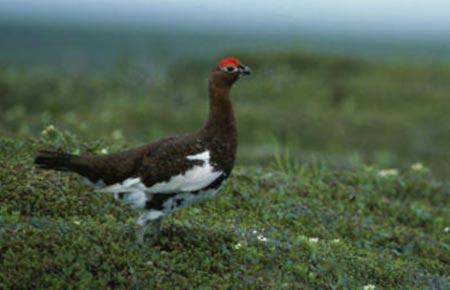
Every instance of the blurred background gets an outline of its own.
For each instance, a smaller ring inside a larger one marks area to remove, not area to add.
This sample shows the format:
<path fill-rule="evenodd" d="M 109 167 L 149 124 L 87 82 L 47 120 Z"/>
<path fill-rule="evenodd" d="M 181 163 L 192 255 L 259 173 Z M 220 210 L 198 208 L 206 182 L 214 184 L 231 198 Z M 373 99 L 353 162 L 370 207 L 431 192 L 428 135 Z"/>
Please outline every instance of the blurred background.
<path fill-rule="evenodd" d="M 85 141 L 100 139 L 127 147 L 200 128 L 207 115 L 207 77 L 210 70 L 224 56 L 234 56 L 253 69 L 253 75 L 240 81 L 233 90 L 233 97 L 238 117 L 240 136 L 238 163 L 263 165 L 272 162 L 278 153 L 301 162 L 321 161 L 336 167 L 350 167 L 363 163 L 374 163 L 385 167 L 403 168 L 420 161 L 442 178 L 450 178 L 450 16 L 450 2 L 442 0 L 418 1 L 371 1 L 349 0 L 339 1 L 315 0 L 245 1 L 117 0 L 0 0 L 0 133 L 2 137 L 22 139 L 38 136 L 43 129 L 51 124 L 62 130 L 69 130 Z"/>

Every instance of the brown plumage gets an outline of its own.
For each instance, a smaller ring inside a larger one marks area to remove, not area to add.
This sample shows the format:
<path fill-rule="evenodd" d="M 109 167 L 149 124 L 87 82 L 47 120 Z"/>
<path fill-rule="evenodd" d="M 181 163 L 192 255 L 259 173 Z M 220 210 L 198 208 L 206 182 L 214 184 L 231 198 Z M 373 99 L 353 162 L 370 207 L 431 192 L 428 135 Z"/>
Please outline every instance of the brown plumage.
<path fill-rule="evenodd" d="M 209 80 L 209 98 L 210 105 L 208 119 L 203 128 L 191 134 L 167 138 L 153 143 L 117 153 L 97 156 L 81 156 L 45 151 L 40 151 L 34 161 L 40 168 L 75 172 L 87 178 L 94 183 L 101 182 L 108 186 L 99 191 L 110 192 L 134 206 L 146 210 L 138 220 L 137 232 L 139 241 L 142 242 L 146 224 L 151 221 L 156 221 L 159 226 L 162 217 L 179 208 L 202 201 L 216 192 L 230 174 L 234 164 L 237 146 L 237 135 L 236 122 L 230 96 L 231 86 L 243 75 L 250 74 L 250 70 L 234 58 L 225 58 L 211 73 Z"/>

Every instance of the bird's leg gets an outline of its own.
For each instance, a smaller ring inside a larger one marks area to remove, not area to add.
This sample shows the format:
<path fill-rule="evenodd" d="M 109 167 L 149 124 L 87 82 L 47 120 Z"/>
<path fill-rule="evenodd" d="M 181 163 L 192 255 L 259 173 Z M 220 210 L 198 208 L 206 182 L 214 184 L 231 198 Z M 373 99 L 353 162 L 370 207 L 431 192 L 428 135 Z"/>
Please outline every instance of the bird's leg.
<path fill-rule="evenodd" d="M 158 236 L 161 230 L 161 226 L 163 217 L 163 213 L 159 211 L 150 210 L 143 213 L 138 219 L 136 223 L 136 229 L 135 227 L 137 240 L 139 244 L 143 244 L 144 241 L 145 231 L 148 224 L 149 223 L 153 221 L 155 223 L 156 229 L 156 233 Z"/>
<path fill-rule="evenodd" d="M 138 218 L 135 229 L 136 231 L 136 235 L 138 243 L 142 245 L 144 241 L 145 229 L 146 229 L 147 221 L 145 218 L 145 213 Z"/>
<path fill-rule="evenodd" d="M 161 217 L 159 218 L 154 221 L 155 227 L 155 236 L 160 236 L 162 229 L 162 227 L 163 217 Z"/>

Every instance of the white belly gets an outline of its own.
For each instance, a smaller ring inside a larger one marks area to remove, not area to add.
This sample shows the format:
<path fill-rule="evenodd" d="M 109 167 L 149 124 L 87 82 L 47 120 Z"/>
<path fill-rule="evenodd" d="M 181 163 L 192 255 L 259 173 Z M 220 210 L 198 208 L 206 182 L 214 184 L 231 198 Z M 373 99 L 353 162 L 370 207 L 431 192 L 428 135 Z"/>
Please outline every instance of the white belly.
<path fill-rule="evenodd" d="M 220 188 L 206 190 L 195 193 L 181 193 L 174 196 L 167 200 L 163 204 L 163 210 L 164 214 L 169 214 L 176 210 L 181 209 L 194 204 L 200 203 L 207 200 L 213 196 L 216 195 Z"/>

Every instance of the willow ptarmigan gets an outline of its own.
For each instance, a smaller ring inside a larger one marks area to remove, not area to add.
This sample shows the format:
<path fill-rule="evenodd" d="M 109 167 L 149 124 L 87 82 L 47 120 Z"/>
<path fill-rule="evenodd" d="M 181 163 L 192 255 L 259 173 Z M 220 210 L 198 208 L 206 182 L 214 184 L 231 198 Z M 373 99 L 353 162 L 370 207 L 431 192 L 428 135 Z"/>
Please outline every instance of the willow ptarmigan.
<path fill-rule="evenodd" d="M 176 210 L 203 201 L 216 194 L 230 174 L 234 164 L 237 146 L 237 135 L 236 122 L 230 96 L 230 89 L 240 76 L 250 74 L 250 69 L 242 64 L 235 58 L 226 58 L 221 61 L 219 66 L 213 69 L 209 78 L 209 95 L 210 103 L 209 116 L 203 128 L 191 134 L 171 137 L 146 145 L 122 152 L 97 156 L 79 156 L 55 152 L 43 151 L 39 152 L 34 162 L 42 169 L 49 169 L 76 172 L 96 184 L 103 187 L 97 191 L 111 193 L 136 208 L 144 210 L 137 221 L 136 230 L 138 241 L 143 243 L 146 225 L 154 221 L 159 234 L 162 218 Z"/>

